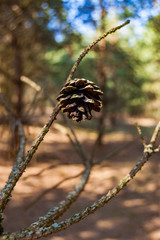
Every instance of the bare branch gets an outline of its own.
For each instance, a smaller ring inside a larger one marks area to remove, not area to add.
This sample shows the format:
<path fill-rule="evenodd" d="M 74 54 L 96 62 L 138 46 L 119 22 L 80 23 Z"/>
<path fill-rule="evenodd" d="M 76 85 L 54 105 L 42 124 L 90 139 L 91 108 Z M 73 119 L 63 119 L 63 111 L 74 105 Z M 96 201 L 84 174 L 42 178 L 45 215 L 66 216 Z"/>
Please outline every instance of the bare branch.
<path fill-rule="evenodd" d="M 152 148 L 153 146 L 156 142 L 158 135 L 160 131 L 160 121 L 157 125 L 153 135 L 152 136 L 150 144 L 152 145 Z"/>
<path fill-rule="evenodd" d="M 40 92 L 42 89 L 40 85 L 39 85 L 29 78 L 25 76 L 21 76 L 20 79 L 21 81 L 27 84 L 38 92 Z"/>
<path fill-rule="evenodd" d="M 4 97 L 2 93 L 0 91 L 0 99 L 4 106 L 9 115 L 13 118 L 15 118 L 15 117 L 12 111 Z"/>
<path fill-rule="evenodd" d="M 48 212 L 48 215 L 44 215 L 46 216 L 40 218 L 39 221 L 34 223 L 29 227 L 17 232 L 9 234 L 5 234 L 2 236 L 2 240 L 11 239 L 28 239 L 26 240 L 41 238 L 41 237 L 45 237 L 53 233 L 55 233 L 65 229 L 78 222 L 85 218 L 89 215 L 93 213 L 97 210 L 102 207 L 106 204 L 122 190 L 135 176 L 141 169 L 143 166 L 149 159 L 154 152 L 154 149 L 148 147 L 148 151 L 144 150 L 141 160 L 137 162 L 137 163 L 125 177 L 120 181 L 118 185 L 111 190 L 106 193 L 108 194 L 103 195 L 99 200 L 95 202 L 90 206 L 78 213 L 77 213 L 69 218 L 64 220 L 59 223 L 53 222 L 53 218 L 55 220 L 63 213 L 66 206 L 65 200 L 60 203 L 58 208 L 56 207 L 52 209 Z M 156 127 L 149 144 L 151 147 L 153 139 L 156 139 L 157 134 L 159 127 Z M 48 219 L 50 219 L 51 217 L 51 222 L 48 223 Z M 90 171 L 89 167 L 86 170 Z M 82 178 L 86 179 L 87 178 L 83 176 Z M 86 171 L 86 176 L 88 175 Z M 63 212 L 61 209 L 62 206 Z M 71 191 L 71 195 L 72 197 L 72 193 Z"/>
<path fill-rule="evenodd" d="M 144 147 L 145 149 L 146 144 L 145 140 L 140 127 L 138 123 L 135 123 L 137 130 L 141 140 Z"/>
<path fill-rule="evenodd" d="M 15 168 L 19 165 L 23 163 L 23 159 L 25 147 L 25 143 L 26 143 L 25 139 L 25 135 L 23 127 L 21 122 L 19 121 L 17 122 L 19 134 L 20 140 L 19 151 L 17 155 L 14 168 Z"/>
<path fill-rule="evenodd" d="M 97 210 L 102 207 L 118 194 L 136 174 L 148 160 L 151 155 L 149 154 L 151 153 L 144 153 L 141 160 L 140 160 L 130 172 L 130 173 L 125 176 L 116 187 L 111 190 L 106 194 L 102 196 L 99 200 L 95 202 L 90 206 L 78 213 L 77 213 L 69 218 L 59 223 L 55 222 L 47 228 L 46 224 L 47 218 L 46 216 L 42 217 L 41 218 L 42 225 L 40 225 L 36 222 L 31 225 L 31 226 L 35 226 L 34 229 L 30 227 L 22 230 L 22 231 L 17 232 L 9 234 L 5 234 L 2 238 L 2 240 L 11 239 L 25 239 L 29 240 L 31 239 L 35 239 L 48 236 L 49 235 L 60 231 L 65 229 L 78 222 L 85 218 L 89 215 L 93 213 Z"/>
<path fill-rule="evenodd" d="M 123 23 L 124 24 L 118 26 L 114 28 L 113 28 L 107 32 L 103 34 L 103 35 L 98 38 L 87 47 L 85 48 L 73 66 L 69 75 L 67 79 L 67 81 L 70 81 L 73 77 L 76 70 L 78 66 L 82 60 L 91 49 L 100 41 L 106 37 L 106 36 L 115 32 L 119 29 L 120 29 L 126 25 L 130 23 L 130 22 L 128 19 L 127 21 Z"/>
<path fill-rule="evenodd" d="M 63 112 L 60 112 L 60 113 L 66 124 L 70 130 L 71 133 L 74 139 L 74 141 L 72 138 L 68 132 L 69 131 L 67 131 L 63 128 L 60 129 L 64 132 L 62 133 L 65 133 L 67 135 L 70 141 L 77 151 L 81 158 L 83 162 L 83 164 L 85 164 L 90 160 L 87 157 L 87 155 L 82 145 L 79 141 L 75 132 L 72 126 L 69 122 L 67 118 Z M 49 96 L 48 99 L 51 103 L 52 104 L 54 104 L 54 102 Z M 57 125 L 56 125 L 57 127 L 59 126 Z"/>
<path fill-rule="evenodd" d="M 37 98 L 38 94 L 42 91 L 42 87 L 38 84 L 33 81 L 33 80 L 25 76 L 21 76 L 20 79 L 23 82 L 27 84 L 37 92 L 34 95 L 32 102 L 31 102 L 29 107 L 26 111 L 24 115 L 27 116 L 28 119 L 31 115 L 32 117 L 32 115 L 35 110 L 37 106 L 35 105 Z M 30 113 L 32 109 L 32 113 L 30 115 Z"/>
<path fill-rule="evenodd" d="M 32 145 L 30 149 L 27 153 L 23 160 L 23 161 L 18 162 L 13 168 L 9 176 L 9 178 L 5 186 L 2 190 L 0 196 L 0 212 L 3 212 L 7 203 L 10 199 L 11 193 L 15 186 L 17 182 L 25 170 L 27 166 L 31 160 L 39 145 L 42 141 L 44 137 L 47 133 L 48 132 L 60 109 L 59 108 L 57 104 L 47 122 L 42 129 L 39 135 L 35 141 Z"/>
<path fill-rule="evenodd" d="M 35 110 L 37 107 L 36 100 L 37 102 L 37 97 L 39 94 L 39 93 L 37 90 L 34 95 L 33 99 L 28 108 L 25 112 L 24 115 L 27 116 L 25 117 L 29 119 L 33 114 Z"/>
<path fill-rule="evenodd" d="M 15 172 L 17 169 L 18 165 L 22 165 L 24 153 L 25 145 L 25 136 L 23 127 L 20 121 L 21 120 L 16 119 L 7 102 L 2 94 L 0 92 L 0 98 L 6 110 L 9 114 L 14 122 L 15 122 L 15 126 L 19 127 L 18 128 L 19 142 L 19 149 L 16 158 L 15 164 L 10 174 L 8 181 L 5 186 L 2 190 L 0 196 L 0 212 L 2 212 L 10 198 L 11 194 L 11 192 L 13 189 L 13 185 L 12 180 L 15 174 Z"/>
<path fill-rule="evenodd" d="M 37 195 L 39 196 L 24 209 L 28 209 L 27 210 L 31 207 L 36 203 L 49 192 L 58 187 L 64 182 L 69 180 L 75 178 L 79 177 L 82 173 L 81 171 L 79 174 L 72 177 L 68 177 L 62 180 L 57 184 L 49 188 L 44 191 L 39 195 Z M 128 142 L 124 144 L 115 150 L 116 151 L 111 152 L 104 156 L 100 159 L 95 162 L 94 165 L 98 165 L 99 164 L 103 161 L 112 157 L 116 155 L 127 147 L 128 147 L 134 143 L 137 139 L 137 138 L 132 141 L 133 142 Z M 30 175 L 29 177 L 34 176 L 40 176 L 38 175 L 45 171 L 47 169 L 43 169 L 40 173 L 34 175 Z M 65 127 L 63 130 L 63 127 L 62 127 L 62 131 L 67 134 L 67 131 Z M 56 125 L 56 128 L 60 129 L 58 128 L 59 124 L 55 124 L 54 123 L 54 128 L 55 126 Z M 72 144 L 73 144 L 76 149 L 77 147 L 77 146 L 74 141 Z M 48 169 L 49 169 L 54 166 L 52 165 L 47 168 Z M 72 139 L 69 141 L 73 141 Z M 70 135 L 69 136 L 70 138 Z"/>
<path fill-rule="evenodd" d="M 57 219 L 70 207 L 72 203 L 76 201 L 82 191 L 83 191 L 86 184 L 89 178 L 89 177 L 92 167 L 93 166 L 89 165 L 87 166 L 86 166 L 85 170 L 80 180 L 76 185 L 72 191 L 68 193 L 68 194 L 63 201 L 62 201 L 55 207 L 51 208 L 47 214 L 39 219 L 38 221 L 30 225 L 29 229 L 33 231 L 34 231 L 38 228 L 50 226 L 53 222 Z"/>

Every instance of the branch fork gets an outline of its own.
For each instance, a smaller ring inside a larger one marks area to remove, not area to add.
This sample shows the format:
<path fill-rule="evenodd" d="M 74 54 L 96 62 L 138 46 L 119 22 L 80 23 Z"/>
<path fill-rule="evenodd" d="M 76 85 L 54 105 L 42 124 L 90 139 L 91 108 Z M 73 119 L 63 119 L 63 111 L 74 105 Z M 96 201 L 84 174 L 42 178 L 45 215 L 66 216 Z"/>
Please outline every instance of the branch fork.
<path fill-rule="evenodd" d="M 154 146 L 157 140 L 159 132 L 160 132 L 160 122 L 158 122 L 158 123 L 153 134 L 149 144 L 147 144 L 145 140 L 141 129 L 138 123 L 135 124 L 139 135 L 143 145 L 144 149 L 144 153 L 153 154 L 151 153 L 156 153 L 160 151 L 160 143 L 159 146 L 156 148 L 154 148 Z"/>
<path fill-rule="evenodd" d="M 66 196 L 64 200 L 49 210 L 47 214 L 41 217 L 35 222 L 26 228 L 12 233 L 3 233 L 0 237 L 1 240 L 11 240 L 18 239 L 29 240 L 44 237 L 67 228 L 85 218 L 89 215 L 93 213 L 98 209 L 102 207 L 106 204 L 122 190 L 134 177 L 141 169 L 145 163 L 149 160 L 153 153 L 156 153 L 160 151 L 160 144 L 158 147 L 154 147 L 158 138 L 158 135 L 160 131 L 160 121 L 156 127 L 150 141 L 147 145 L 142 132 L 138 124 L 136 124 L 137 130 L 143 145 L 144 149 L 141 159 L 137 163 L 131 170 L 120 182 L 117 186 L 107 192 L 99 199 L 90 206 L 75 214 L 69 218 L 64 220 L 60 222 L 56 222 L 61 215 L 69 208 L 74 201 L 76 201 L 80 194 L 83 190 L 89 178 L 91 170 L 94 165 L 90 159 L 86 155 L 78 141 L 74 132 L 71 127 L 72 136 L 74 140 L 73 145 L 75 144 L 83 160 L 84 167 L 84 171 L 79 181 L 71 192 Z M 11 194 L 17 182 L 20 178 L 28 165 L 39 146 L 55 120 L 60 111 L 60 107 L 58 103 L 54 109 L 51 115 L 38 136 L 25 156 L 23 156 L 25 143 L 25 138 L 23 130 L 21 123 L 18 123 L 19 129 L 19 134 L 21 139 L 19 149 L 15 163 L 10 175 L 6 184 L 2 190 L 0 196 L 0 226 L 1 228 L 2 217 L 1 212 L 2 214 L 7 204 L 11 197 Z M 108 35 L 114 32 L 129 23 L 129 21 L 127 21 L 121 25 L 116 27 L 105 33 L 86 48 L 79 57 L 76 62 L 73 66 L 69 75 L 66 82 L 67 83 L 72 79 L 77 68 L 79 64 L 85 56 L 97 43 L 103 39 Z M 2 95 L 0 93 L 0 97 L 6 109 L 11 117 L 14 117 Z M 30 84 L 32 83 L 27 79 L 21 79 Z M 101 162 L 101 160 L 96 162 Z"/>

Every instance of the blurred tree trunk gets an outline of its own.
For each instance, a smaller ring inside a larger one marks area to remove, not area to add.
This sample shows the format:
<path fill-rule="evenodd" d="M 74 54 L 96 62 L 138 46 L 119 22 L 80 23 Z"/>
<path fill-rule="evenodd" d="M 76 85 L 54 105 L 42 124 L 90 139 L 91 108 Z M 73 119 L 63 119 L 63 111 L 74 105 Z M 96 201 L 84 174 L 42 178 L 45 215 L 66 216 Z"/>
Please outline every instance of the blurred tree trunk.
<path fill-rule="evenodd" d="M 14 67 L 13 84 L 14 88 L 13 86 L 14 91 L 15 91 L 13 95 L 14 99 L 14 108 L 15 116 L 19 119 L 23 118 L 22 117 L 23 109 L 23 83 L 20 78 L 23 74 L 22 52 L 20 41 L 21 40 L 17 37 L 17 33 L 13 31 L 12 32 L 12 46 L 14 54 Z M 19 149 L 19 141 L 20 141 L 18 132 L 18 128 L 17 123 L 13 121 L 12 124 L 12 134 L 11 139 L 10 152 L 11 156 L 15 157 Z"/>
<path fill-rule="evenodd" d="M 13 34 L 12 37 L 13 37 L 12 41 L 12 45 L 14 52 L 14 67 L 15 71 L 13 81 L 14 79 L 15 90 L 16 96 L 15 109 L 16 115 L 19 119 L 20 118 L 22 117 L 23 101 L 22 96 L 23 98 L 23 84 L 20 78 L 23 74 L 22 61 L 22 53 L 20 44 L 16 35 Z"/>
<path fill-rule="evenodd" d="M 103 137 L 105 130 L 106 109 L 107 105 L 106 87 L 106 83 L 107 79 L 105 69 L 106 48 L 106 40 L 104 39 L 99 43 L 97 53 L 98 57 L 97 66 L 97 70 L 98 82 L 100 87 L 104 94 L 103 97 L 103 106 L 100 116 L 98 124 L 98 129 L 97 144 L 100 145 L 101 145 L 103 141 Z M 106 30 L 106 17 L 107 13 L 104 6 L 103 1 L 104 0 L 100 0 L 101 13 L 101 17 L 100 28 L 101 33 L 104 33 Z"/>

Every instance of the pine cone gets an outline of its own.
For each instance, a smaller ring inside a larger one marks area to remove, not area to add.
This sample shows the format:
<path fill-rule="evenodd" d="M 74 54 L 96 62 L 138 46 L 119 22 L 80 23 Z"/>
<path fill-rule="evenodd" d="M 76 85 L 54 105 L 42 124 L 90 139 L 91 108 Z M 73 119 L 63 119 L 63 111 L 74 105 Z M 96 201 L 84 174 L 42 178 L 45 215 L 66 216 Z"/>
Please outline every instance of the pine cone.
<path fill-rule="evenodd" d="M 86 119 L 90 120 L 92 117 L 91 111 L 93 110 L 98 112 L 100 111 L 102 106 L 102 102 L 101 95 L 103 95 L 103 93 L 97 85 L 91 81 L 85 79 L 81 79 L 75 78 L 74 80 L 70 80 L 70 81 L 66 83 L 60 92 L 58 97 L 57 98 L 58 102 L 59 100 L 60 107 L 63 112 L 66 112 L 68 117 L 78 122 Z"/>

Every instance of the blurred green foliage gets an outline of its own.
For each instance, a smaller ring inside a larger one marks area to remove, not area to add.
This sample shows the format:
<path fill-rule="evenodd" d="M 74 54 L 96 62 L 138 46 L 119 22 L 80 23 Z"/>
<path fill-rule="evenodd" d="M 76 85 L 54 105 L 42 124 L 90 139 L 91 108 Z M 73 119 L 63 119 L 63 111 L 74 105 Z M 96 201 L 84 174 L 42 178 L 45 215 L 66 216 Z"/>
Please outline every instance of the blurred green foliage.
<path fill-rule="evenodd" d="M 160 112 L 159 108 L 160 102 L 160 80 L 159 82 L 160 76 L 159 66 L 160 64 L 160 44 L 159 46 L 160 38 L 159 32 L 160 26 L 160 15 L 149 20 L 149 21 L 147 25 L 144 29 L 144 31 L 142 35 L 143 37 L 135 42 L 134 46 L 132 47 L 127 48 L 127 51 L 136 59 L 140 64 L 136 65 L 135 70 L 137 79 L 138 78 L 139 78 L 143 79 L 142 92 L 146 97 L 147 102 L 144 102 L 144 107 L 143 107 L 145 115 L 146 116 L 159 118 Z"/>
<path fill-rule="evenodd" d="M 147 104 L 149 99 L 155 98 L 155 92 L 153 91 L 151 95 L 150 86 L 150 79 L 141 73 L 145 70 L 145 65 L 142 58 L 138 57 L 134 52 L 135 51 L 130 51 L 130 47 L 127 47 L 125 42 L 119 44 L 120 40 L 114 43 L 107 41 L 107 46 L 106 53 L 105 66 L 106 66 L 105 70 L 107 79 L 106 83 L 107 89 L 107 112 L 119 113 L 126 112 L 136 115 L 144 113 L 145 107 Z M 53 82 L 56 83 L 57 88 L 60 89 L 62 86 L 74 62 L 82 51 L 84 46 L 77 43 L 69 47 L 72 53 L 71 56 L 68 52 L 68 46 L 62 49 L 57 52 L 54 50 L 47 52 L 45 56 L 49 63 L 53 67 L 54 77 Z M 81 63 L 78 69 L 75 77 L 82 77 L 97 82 L 97 59 L 96 48 L 94 52 L 93 50 Z M 144 87 L 147 85 L 148 89 Z"/>
<path fill-rule="evenodd" d="M 1 89 L 10 105 L 15 111 L 19 104 L 23 105 L 23 112 L 25 112 L 25 107 L 32 103 L 34 96 L 34 91 L 24 83 L 21 83 L 20 77 L 24 75 L 46 88 L 50 89 L 54 91 L 54 85 L 50 85 L 50 79 L 54 79 L 54 77 L 52 69 L 44 57 L 49 48 L 57 50 L 58 51 L 63 48 L 63 44 L 59 44 L 56 40 L 56 35 L 65 33 L 70 29 L 70 25 L 66 20 L 66 13 L 61 0 L 46 1 L 42 0 L 38 1 L 26 0 L 21 1 L 17 0 L 13 1 L 9 0 L 6 1 L 2 0 L 0 3 L 0 36 L 1 40 L 0 49 L 0 81 Z M 63 41 L 67 42 L 72 39 L 75 40 L 74 36 L 76 35 L 70 30 Z M 21 92 L 22 98 L 18 98 L 18 92 Z M 57 24 L 52 24 L 52 28 L 48 26 L 53 21 Z M 24 103 L 20 103 L 21 100 Z"/>

